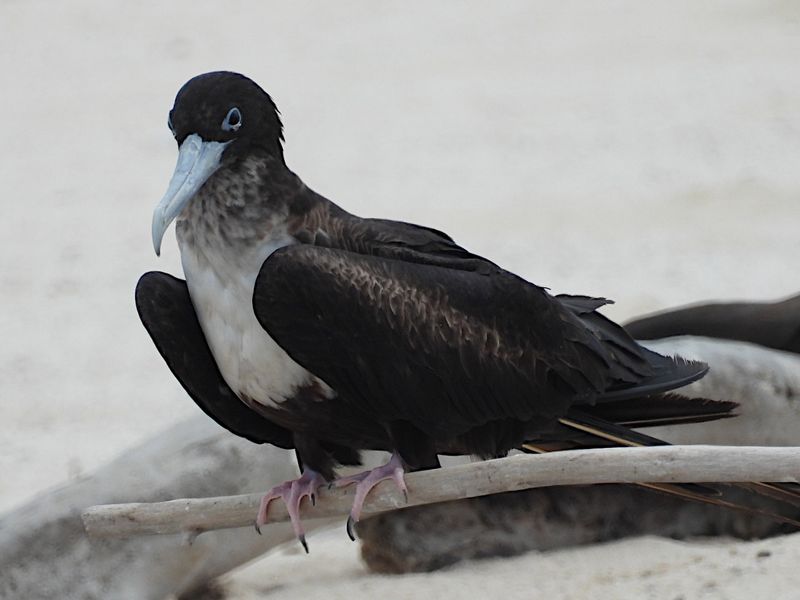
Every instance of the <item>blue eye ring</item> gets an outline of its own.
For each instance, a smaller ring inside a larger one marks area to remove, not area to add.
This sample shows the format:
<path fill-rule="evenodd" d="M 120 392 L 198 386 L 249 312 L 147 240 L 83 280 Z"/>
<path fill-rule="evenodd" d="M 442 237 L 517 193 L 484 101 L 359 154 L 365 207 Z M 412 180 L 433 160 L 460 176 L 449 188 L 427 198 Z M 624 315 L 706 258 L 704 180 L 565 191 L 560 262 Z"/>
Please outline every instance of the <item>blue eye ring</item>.
<path fill-rule="evenodd" d="M 242 124 L 242 116 L 241 112 L 237 107 L 233 107 L 228 112 L 221 126 L 222 130 L 228 132 L 235 132 L 239 130 Z"/>

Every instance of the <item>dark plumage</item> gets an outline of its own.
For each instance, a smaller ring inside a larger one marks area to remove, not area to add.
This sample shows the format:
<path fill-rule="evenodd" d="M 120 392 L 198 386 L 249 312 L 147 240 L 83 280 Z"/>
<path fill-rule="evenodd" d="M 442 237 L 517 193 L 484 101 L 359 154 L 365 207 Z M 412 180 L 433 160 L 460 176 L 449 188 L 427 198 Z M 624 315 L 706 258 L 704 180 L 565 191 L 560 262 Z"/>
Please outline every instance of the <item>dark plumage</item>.
<path fill-rule="evenodd" d="M 443 232 L 402 222 L 357 218 L 306 187 L 284 162 L 282 127 L 273 101 L 254 82 L 235 73 L 202 74 L 180 90 L 169 118 L 181 155 L 167 193 L 153 215 L 153 239 L 157 252 L 166 226 L 175 218 L 187 284 L 163 274 L 147 273 L 139 283 L 136 296 L 140 316 L 172 371 L 203 410 L 228 429 L 251 440 L 295 448 L 304 468 L 303 478 L 275 488 L 265 496 L 256 524 L 264 523 L 269 500 L 280 497 L 288 502 L 298 536 L 303 539 L 297 510 L 300 499 L 334 476 L 335 464 L 353 464 L 363 448 L 393 452 L 390 464 L 353 479 L 360 487 L 351 517 L 357 521 L 364 496 L 377 481 L 391 477 L 403 488 L 402 470 L 437 467 L 437 454 L 500 456 L 517 447 L 540 449 L 618 443 L 653 443 L 623 426 L 687 422 L 727 416 L 735 405 L 664 394 L 704 376 L 706 364 L 662 356 L 640 346 L 620 327 L 596 311 L 608 300 L 577 296 L 552 296 L 545 290 L 460 247 Z"/>
<path fill-rule="evenodd" d="M 253 304 L 260 323 L 288 354 L 333 387 L 346 406 L 342 408 L 374 424 L 377 436 L 399 422 L 418 431 L 411 448 L 404 448 L 405 437 L 385 440 L 405 458 L 419 450 L 419 438 L 428 441 L 430 454 L 447 452 L 497 457 L 549 430 L 573 407 L 652 394 L 678 387 L 704 375 L 704 364 L 662 357 L 635 344 L 622 329 L 591 311 L 580 316 L 543 290 L 477 257 L 417 252 L 413 262 L 395 258 L 397 247 L 378 243 L 359 254 L 347 250 L 348 226 L 341 226 L 342 237 L 328 240 L 339 247 L 317 247 L 304 244 L 280 248 L 264 264 L 256 284 Z M 320 435 L 335 435 L 335 423 L 305 423 Z M 413 252 L 407 244 L 401 250 Z"/>

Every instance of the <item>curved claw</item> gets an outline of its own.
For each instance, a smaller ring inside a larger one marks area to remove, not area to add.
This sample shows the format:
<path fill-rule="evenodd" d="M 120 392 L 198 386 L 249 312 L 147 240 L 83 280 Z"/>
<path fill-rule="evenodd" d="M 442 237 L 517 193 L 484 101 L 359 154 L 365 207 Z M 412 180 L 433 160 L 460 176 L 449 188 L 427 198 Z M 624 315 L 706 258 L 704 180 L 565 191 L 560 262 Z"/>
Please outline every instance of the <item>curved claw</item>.
<path fill-rule="evenodd" d="M 315 494 L 318 488 L 326 482 L 318 472 L 306 468 L 300 478 L 277 485 L 268 491 L 262 498 L 254 526 L 257 533 L 261 534 L 261 528 L 267 521 L 268 508 L 271 501 L 279 498 L 283 500 L 287 508 L 295 534 L 307 553 L 308 547 L 305 537 L 305 532 L 300 517 L 300 505 L 304 497 L 309 497 L 315 505 Z"/>
<path fill-rule="evenodd" d="M 404 478 L 405 469 L 402 460 L 395 452 L 389 461 L 384 465 L 368 471 L 334 481 L 331 485 L 337 487 L 343 487 L 355 483 L 357 484 L 355 496 L 352 508 L 346 524 L 346 531 L 351 540 L 355 541 L 354 526 L 359 521 L 365 500 L 370 491 L 379 483 L 387 479 L 392 479 L 407 501 L 408 493 Z"/>

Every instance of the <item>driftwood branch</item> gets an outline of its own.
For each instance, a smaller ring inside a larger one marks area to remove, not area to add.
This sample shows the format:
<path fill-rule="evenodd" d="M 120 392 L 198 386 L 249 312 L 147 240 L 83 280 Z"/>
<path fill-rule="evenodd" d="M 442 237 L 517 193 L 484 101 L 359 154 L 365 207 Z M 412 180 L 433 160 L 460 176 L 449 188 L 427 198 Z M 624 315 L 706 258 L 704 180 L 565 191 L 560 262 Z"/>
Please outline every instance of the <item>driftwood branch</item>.
<path fill-rule="evenodd" d="M 400 508 L 539 487 L 607 483 L 697 483 L 763 481 L 772 482 L 798 482 L 800 478 L 800 447 L 678 446 L 665 447 L 596 449 L 554 453 L 536 456 L 522 455 L 407 475 L 408 503 L 389 481 L 381 484 L 370 494 L 364 508 L 365 516 Z M 98 506 L 87 509 L 83 514 L 84 526 L 91 537 L 124 536 L 146 534 L 192 533 L 251 525 L 260 500 L 259 493 L 237 496 Z M 302 514 L 305 519 L 327 518 L 348 513 L 353 497 L 353 488 L 320 490 L 314 508 L 305 503 Z M 270 522 L 287 521 L 288 516 L 282 503 L 274 502 L 270 507 Z"/>

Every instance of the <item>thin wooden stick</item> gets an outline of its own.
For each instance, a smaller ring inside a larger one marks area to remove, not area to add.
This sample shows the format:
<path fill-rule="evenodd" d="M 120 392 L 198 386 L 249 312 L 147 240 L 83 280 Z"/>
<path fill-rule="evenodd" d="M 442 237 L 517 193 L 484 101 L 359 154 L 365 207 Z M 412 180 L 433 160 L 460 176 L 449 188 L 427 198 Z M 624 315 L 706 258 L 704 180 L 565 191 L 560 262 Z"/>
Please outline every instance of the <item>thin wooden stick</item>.
<path fill-rule="evenodd" d="M 522 455 L 409 474 L 406 478 L 409 493 L 407 503 L 392 482 L 383 482 L 370 493 L 363 511 L 364 516 L 401 508 L 546 486 L 612 483 L 698 483 L 764 481 L 769 482 L 798 482 L 800 478 L 800 447 L 747 447 L 698 445 L 578 450 L 537 455 Z M 151 534 L 197 533 L 217 529 L 251 526 L 261 498 L 260 493 L 236 496 L 97 506 L 88 508 L 83 514 L 84 526 L 90 536 L 100 537 Z M 304 519 L 325 518 L 347 514 L 353 499 L 353 487 L 340 489 L 321 489 L 314 507 L 304 503 L 302 514 Z M 283 503 L 276 501 L 270 505 L 269 514 L 271 523 L 289 519 Z"/>

